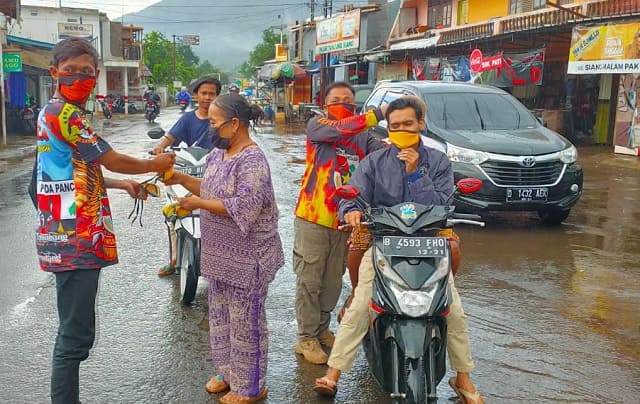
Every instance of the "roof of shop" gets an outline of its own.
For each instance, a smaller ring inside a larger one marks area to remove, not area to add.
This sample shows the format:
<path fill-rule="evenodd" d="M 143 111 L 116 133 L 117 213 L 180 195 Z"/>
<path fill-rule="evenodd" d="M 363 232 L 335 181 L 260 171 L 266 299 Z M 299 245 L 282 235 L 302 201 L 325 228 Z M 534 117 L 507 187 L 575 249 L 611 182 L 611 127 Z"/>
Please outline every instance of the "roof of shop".
<path fill-rule="evenodd" d="M 18 44 L 27 46 L 31 46 L 49 50 L 53 49 L 55 44 L 20 37 L 9 35 L 7 35 L 7 41 Z"/>

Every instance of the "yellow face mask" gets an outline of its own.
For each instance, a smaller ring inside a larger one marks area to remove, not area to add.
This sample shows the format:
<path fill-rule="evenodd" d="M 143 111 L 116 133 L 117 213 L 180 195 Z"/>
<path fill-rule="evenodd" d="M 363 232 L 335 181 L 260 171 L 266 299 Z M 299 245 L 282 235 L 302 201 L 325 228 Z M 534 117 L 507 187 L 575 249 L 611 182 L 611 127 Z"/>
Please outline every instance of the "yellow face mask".
<path fill-rule="evenodd" d="M 388 131 L 388 137 L 389 141 L 400 149 L 410 148 L 415 146 L 419 143 L 420 139 L 420 132 L 404 131 Z"/>

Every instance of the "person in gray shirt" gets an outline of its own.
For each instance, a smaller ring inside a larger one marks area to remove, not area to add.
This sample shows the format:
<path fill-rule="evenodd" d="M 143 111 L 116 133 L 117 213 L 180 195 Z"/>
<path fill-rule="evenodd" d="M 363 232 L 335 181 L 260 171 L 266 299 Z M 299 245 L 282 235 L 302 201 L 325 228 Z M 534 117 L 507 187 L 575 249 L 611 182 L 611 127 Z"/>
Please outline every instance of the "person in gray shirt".
<path fill-rule="evenodd" d="M 454 188 L 453 174 L 450 162 L 444 153 L 423 145 L 419 134 L 425 125 L 424 116 L 427 107 L 418 97 L 403 97 L 389 103 L 386 113 L 391 146 L 372 153 L 362 160 L 349 183 L 360 191 L 360 196 L 373 207 L 392 206 L 404 202 L 413 202 L 425 205 L 447 205 Z M 372 285 L 375 274 L 370 249 L 365 255 L 359 270 L 358 282 L 351 305 L 346 311 L 340 324 L 328 363 L 329 369 L 324 377 L 316 380 L 313 390 L 323 395 L 335 396 L 337 382 L 342 372 L 351 368 L 360 344 L 368 329 L 368 306 L 372 293 Z M 449 280 L 453 300 L 447 320 L 447 346 L 451 367 L 458 373 L 448 381 L 463 403 L 482 404 L 483 399 L 471 381 L 469 373 L 474 367 L 469 341 L 466 316 L 463 311 L 460 298 L 453 282 L 453 276 Z M 361 208 L 352 200 L 340 200 L 339 205 L 339 217 L 345 222 L 355 227 L 360 225 L 362 214 Z"/>

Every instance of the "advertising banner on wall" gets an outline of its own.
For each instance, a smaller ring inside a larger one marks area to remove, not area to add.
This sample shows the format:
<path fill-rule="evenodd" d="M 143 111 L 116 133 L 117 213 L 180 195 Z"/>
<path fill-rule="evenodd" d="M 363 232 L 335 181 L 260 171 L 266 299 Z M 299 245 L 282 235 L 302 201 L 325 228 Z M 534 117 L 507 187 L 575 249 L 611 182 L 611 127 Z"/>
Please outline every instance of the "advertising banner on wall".
<path fill-rule="evenodd" d="M 71 37 L 76 37 L 83 38 L 89 40 L 93 38 L 93 24 L 63 23 L 58 23 L 58 37 L 60 40 Z"/>
<path fill-rule="evenodd" d="M 360 20 L 360 10 L 358 9 L 324 20 L 318 21 L 316 27 L 316 54 L 321 54 L 359 48 Z"/>
<path fill-rule="evenodd" d="M 640 155 L 640 77 L 636 74 L 625 74 L 620 77 L 617 105 L 615 117 L 615 126 L 613 143 L 615 147 L 615 152 L 619 153 L 635 155 Z"/>
<path fill-rule="evenodd" d="M 577 26 L 573 27 L 567 73 L 572 74 L 601 74 L 624 73 L 640 73 L 640 22 L 630 23 L 593 26 Z"/>
<path fill-rule="evenodd" d="M 436 57 L 427 58 L 422 64 L 414 60 L 413 67 L 414 79 L 420 79 L 448 81 L 459 81 L 472 82 L 500 87 L 508 87 L 533 84 L 541 85 L 543 76 L 544 49 L 539 49 L 527 53 L 511 54 L 501 54 L 489 56 L 482 55 L 481 51 L 476 50 L 468 57 L 463 56 L 442 58 Z"/>

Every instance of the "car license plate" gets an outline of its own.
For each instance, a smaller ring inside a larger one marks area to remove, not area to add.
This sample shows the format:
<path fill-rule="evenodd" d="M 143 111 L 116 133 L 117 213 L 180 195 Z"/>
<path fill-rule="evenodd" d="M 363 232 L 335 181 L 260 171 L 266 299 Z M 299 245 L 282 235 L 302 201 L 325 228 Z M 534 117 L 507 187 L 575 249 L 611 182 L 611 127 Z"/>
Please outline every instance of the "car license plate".
<path fill-rule="evenodd" d="M 548 188 L 508 188 L 506 195 L 506 202 L 532 202 L 547 201 L 548 195 Z"/>
<path fill-rule="evenodd" d="M 448 242 L 446 238 L 442 237 L 413 237 L 391 236 L 385 236 L 383 239 L 383 254 L 386 256 L 397 256 L 418 258 L 437 257 L 446 257 L 447 253 L 447 246 Z"/>

